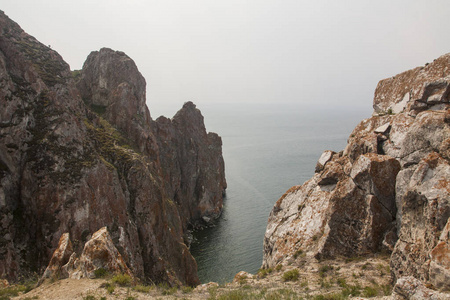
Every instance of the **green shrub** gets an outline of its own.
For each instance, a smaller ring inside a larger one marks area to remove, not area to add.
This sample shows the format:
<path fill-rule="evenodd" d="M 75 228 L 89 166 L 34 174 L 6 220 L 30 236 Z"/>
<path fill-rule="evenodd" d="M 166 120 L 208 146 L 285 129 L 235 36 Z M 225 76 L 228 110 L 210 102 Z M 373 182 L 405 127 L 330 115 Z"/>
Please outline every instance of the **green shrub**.
<path fill-rule="evenodd" d="M 108 273 L 108 271 L 104 268 L 99 268 L 94 271 L 95 278 L 101 278 L 105 277 Z"/>
<path fill-rule="evenodd" d="M 298 257 L 303 255 L 303 251 L 304 250 L 300 249 L 296 251 L 293 256 L 295 260 L 296 259 L 298 258 Z"/>
<path fill-rule="evenodd" d="M 131 286 L 133 280 L 131 276 L 127 274 L 116 274 L 111 280 L 112 282 L 117 284 L 122 287 Z"/>
<path fill-rule="evenodd" d="M 276 271 L 280 271 L 283 267 L 283 265 L 282 264 L 278 264 L 275 269 Z"/>
<path fill-rule="evenodd" d="M 273 269 L 271 268 L 266 269 L 260 268 L 262 269 L 259 269 L 257 274 L 259 278 L 263 278 L 267 277 L 268 274 L 272 273 Z"/>
<path fill-rule="evenodd" d="M 137 285 L 133 287 L 133 290 L 141 293 L 147 293 L 151 290 L 151 286 L 141 285 Z"/>
<path fill-rule="evenodd" d="M 293 270 L 286 271 L 283 275 L 282 277 L 283 281 L 297 281 L 299 278 L 299 273 L 298 269 L 291 269 Z"/>

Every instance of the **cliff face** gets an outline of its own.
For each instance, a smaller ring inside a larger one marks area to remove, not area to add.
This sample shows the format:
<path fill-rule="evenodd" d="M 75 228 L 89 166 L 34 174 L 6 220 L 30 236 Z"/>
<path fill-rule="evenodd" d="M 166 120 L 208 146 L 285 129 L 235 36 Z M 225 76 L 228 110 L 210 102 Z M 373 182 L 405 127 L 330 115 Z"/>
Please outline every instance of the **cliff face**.
<path fill-rule="evenodd" d="M 352 132 L 345 150 L 339 153 L 325 151 L 318 161 L 315 175 L 301 186 L 293 187 L 278 200 L 270 214 L 264 241 L 264 254 L 263 267 L 272 267 L 278 264 L 295 259 L 294 255 L 299 250 L 305 251 L 310 259 L 330 258 L 343 255 L 350 257 L 383 251 L 391 253 L 391 269 L 394 279 L 410 275 L 427 282 L 442 290 L 450 290 L 450 253 L 449 242 L 450 190 L 448 186 L 450 175 L 450 85 L 450 54 L 446 54 L 424 67 L 420 67 L 381 81 L 375 91 L 373 116 L 361 122 Z"/>
<path fill-rule="evenodd" d="M 203 217 L 220 212 L 225 183 L 220 137 L 206 132 L 200 112 L 188 104 L 180 112 L 181 116 L 168 121 L 166 128 L 175 137 L 169 145 L 165 145 L 166 136 L 157 137 L 160 127 L 151 118 L 145 103 L 145 81 L 132 60 L 123 53 L 105 49 L 90 54 L 82 71 L 71 72 L 69 67 L 57 53 L 27 34 L 4 14 L 0 12 L 0 175 L 0 276 L 15 279 L 29 272 L 41 272 L 48 263 L 62 235 L 67 232 L 74 252 L 81 254 L 84 245 L 100 228 L 105 227 L 121 257 L 135 276 L 158 282 L 164 281 L 194 285 L 198 283 L 196 264 L 184 242 L 185 228 Z M 179 148 L 189 152 L 188 157 L 198 157 L 198 162 L 182 160 L 187 156 L 178 155 Z M 177 118 L 184 121 L 177 126 Z"/>

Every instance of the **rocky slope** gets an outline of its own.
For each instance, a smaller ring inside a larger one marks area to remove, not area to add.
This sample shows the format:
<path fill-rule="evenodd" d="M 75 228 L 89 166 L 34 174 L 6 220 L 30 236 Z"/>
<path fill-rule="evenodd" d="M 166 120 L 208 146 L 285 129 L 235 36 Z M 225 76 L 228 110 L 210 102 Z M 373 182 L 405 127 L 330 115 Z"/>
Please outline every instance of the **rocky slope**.
<path fill-rule="evenodd" d="M 191 103 L 187 103 L 173 119 L 152 120 L 145 104 L 145 81 L 132 60 L 122 52 L 105 49 L 90 54 L 81 71 L 72 72 L 59 54 L 27 34 L 4 14 L 0 12 L 0 133 L 0 276 L 14 280 L 31 272 L 42 272 L 49 262 L 62 237 L 68 237 L 73 251 L 81 259 L 84 246 L 100 228 L 104 227 L 115 248 L 133 275 L 148 281 L 195 285 L 198 281 L 195 261 L 189 252 L 185 239 L 189 224 L 198 224 L 204 218 L 220 215 L 223 193 L 226 187 L 220 137 L 206 132 L 200 111 Z M 68 263 L 69 255 L 63 255 L 58 267 Z"/>
<path fill-rule="evenodd" d="M 302 185 L 293 187 L 277 201 L 270 215 L 264 241 L 264 254 L 263 267 L 267 268 L 295 261 L 295 253 L 304 252 L 311 261 L 342 256 L 351 257 L 380 252 L 392 253 L 390 260 L 392 276 L 395 281 L 403 276 L 412 276 L 443 291 L 450 291 L 450 254 L 449 241 L 450 191 L 449 187 L 450 167 L 450 53 L 426 65 L 380 81 L 375 91 L 373 116 L 361 122 L 352 132 L 345 150 L 339 153 L 325 151 L 319 159 L 314 176 Z"/>

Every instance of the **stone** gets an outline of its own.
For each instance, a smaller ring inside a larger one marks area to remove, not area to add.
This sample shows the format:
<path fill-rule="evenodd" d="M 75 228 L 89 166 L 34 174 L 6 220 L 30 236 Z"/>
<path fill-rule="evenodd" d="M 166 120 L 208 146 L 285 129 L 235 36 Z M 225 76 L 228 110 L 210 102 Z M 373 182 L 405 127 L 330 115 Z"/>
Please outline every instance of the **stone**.
<path fill-rule="evenodd" d="M 400 200 L 401 208 L 401 221 L 399 225 L 399 238 L 391 257 L 391 269 L 395 277 L 398 278 L 407 274 L 425 281 L 432 279 L 433 284 L 442 288 L 448 286 L 446 278 L 450 277 L 450 272 L 446 258 L 450 255 L 447 248 L 442 246 L 449 238 L 444 234 L 450 214 L 450 195 L 448 187 L 448 180 L 450 176 L 450 163 L 433 151 L 415 167 L 406 187 L 402 188 L 403 193 Z M 433 268 L 429 267 L 433 261 Z M 439 240 L 441 235 L 444 240 Z"/>
<path fill-rule="evenodd" d="M 80 257 L 73 262 L 73 268 L 68 270 L 70 277 L 78 279 L 83 278 L 95 278 L 95 271 L 99 269 L 103 269 L 112 274 L 118 273 L 133 276 L 132 272 L 130 271 L 121 255 L 115 246 L 106 227 L 103 227 L 93 234 L 90 240 L 85 245 Z"/>
<path fill-rule="evenodd" d="M 450 175 L 450 109 L 449 105 L 450 81 L 450 54 L 445 54 L 429 64 L 380 81 L 375 92 L 373 106 L 375 111 L 371 118 L 362 120 L 351 133 L 341 157 L 322 154 L 323 163 L 318 163 L 315 175 L 301 186 L 293 186 L 276 202 L 270 214 L 264 240 L 263 267 L 273 267 L 280 263 L 293 261 L 294 252 L 303 250 L 308 260 L 342 256 L 364 255 L 381 251 L 392 252 L 390 263 L 393 281 L 409 275 L 442 291 L 448 291 L 450 255 L 448 244 L 448 225 L 450 214 L 450 191 L 448 187 Z M 426 294 L 409 295 L 418 299 Z M 448 294 L 438 294 L 444 299 Z"/>
<path fill-rule="evenodd" d="M 374 130 L 375 133 L 379 133 L 383 134 L 390 128 L 390 124 L 389 123 L 385 123 L 387 124 L 384 124 Z"/>
<path fill-rule="evenodd" d="M 72 244 L 69 237 L 69 233 L 64 233 L 61 237 L 58 244 L 57 248 L 53 254 L 49 264 L 44 272 L 44 273 L 38 283 L 39 286 L 45 279 L 49 278 L 60 279 L 69 277 L 69 274 L 62 268 L 69 260 L 73 252 Z"/>
<path fill-rule="evenodd" d="M 437 300 L 441 300 L 450 299 L 450 295 L 441 293 L 427 288 L 421 281 L 411 276 L 407 276 L 398 279 L 395 285 L 393 290 L 392 299 L 397 300 L 419 300 L 424 299 Z"/>
<path fill-rule="evenodd" d="M 327 163 L 323 170 L 302 186 L 291 189 L 281 198 L 277 202 L 269 217 L 264 243 L 263 268 L 273 267 L 293 256 L 296 251 L 301 250 L 313 257 L 320 258 L 332 258 L 340 255 L 349 256 L 361 255 L 368 252 L 379 251 L 383 246 L 383 242 L 388 234 L 392 229 L 395 216 L 395 178 L 400 167 L 398 162 L 391 157 L 372 154 L 360 155 L 358 160 L 352 165 L 347 157 L 335 158 Z"/>
<path fill-rule="evenodd" d="M 417 109 L 422 110 L 435 103 L 448 103 L 448 97 L 450 77 L 449 76 L 450 72 L 448 67 L 450 59 L 450 54 L 445 54 L 423 67 L 419 67 L 402 73 L 390 78 L 382 80 L 377 85 L 373 102 L 373 108 L 376 113 L 386 113 L 390 107 L 394 113 L 398 113 L 404 110 L 409 111 Z"/>
<path fill-rule="evenodd" d="M 316 173 L 322 171 L 326 163 L 331 160 L 332 156 L 336 153 L 335 152 L 328 150 L 323 152 L 316 165 L 315 171 Z"/>
<path fill-rule="evenodd" d="M 199 283 L 196 262 L 190 253 L 184 238 L 188 228 L 202 221 L 202 217 L 214 218 L 220 215 L 226 186 L 221 137 L 206 131 L 201 113 L 193 103 L 187 103 L 173 119 L 160 122 L 152 120 L 146 104 L 146 83 L 132 59 L 122 52 L 104 48 L 90 54 L 82 70 L 72 72 L 59 54 L 26 33 L 2 12 L 0 13 L 0 107 L 0 234 L 3 238 L 0 247 L 0 277 L 12 280 L 44 268 L 48 265 L 63 233 L 68 233 L 73 242 L 72 246 L 75 253 L 81 253 L 85 242 L 100 228 L 107 227 L 112 242 L 133 275 L 138 278 L 177 285 L 185 284 L 193 286 Z M 81 261 L 72 254 L 65 265 L 55 267 L 65 273 Z"/>
<path fill-rule="evenodd" d="M 435 287 L 440 290 L 446 291 L 450 291 L 450 249 L 449 245 L 450 239 L 450 220 L 448 220 L 446 225 L 442 232 L 438 242 L 435 247 L 431 250 L 430 255 L 430 266 L 429 275 L 431 284 Z"/>

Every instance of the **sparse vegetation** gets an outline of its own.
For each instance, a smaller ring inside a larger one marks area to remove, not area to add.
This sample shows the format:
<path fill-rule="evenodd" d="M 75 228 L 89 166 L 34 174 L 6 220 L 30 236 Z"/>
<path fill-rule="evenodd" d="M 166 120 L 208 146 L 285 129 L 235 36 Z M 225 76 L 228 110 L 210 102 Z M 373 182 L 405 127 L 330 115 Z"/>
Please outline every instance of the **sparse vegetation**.
<path fill-rule="evenodd" d="M 259 278 L 263 278 L 267 277 L 267 275 L 273 272 L 273 269 L 271 268 L 266 269 L 262 268 L 260 269 L 259 269 L 257 274 Z"/>
<path fill-rule="evenodd" d="M 297 269 L 291 269 L 293 270 L 286 271 L 283 275 L 282 277 L 283 281 L 297 281 L 299 278 L 299 270 Z"/>
<path fill-rule="evenodd" d="M 133 281 L 132 277 L 130 275 L 126 274 L 115 274 L 111 280 L 111 281 L 116 284 L 123 287 L 128 287 L 132 285 Z"/>
<path fill-rule="evenodd" d="M 296 259 L 304 254 L 302 249 L 300 249 L 296 251 L 293 256 L 294 258 L 295 259 Z"/>
<path fill-rule="evenodd" d="M 325 277 L 327 273 L 328 272 L 332 270 L 333 270 L 333 266 L 329 265 L 324 265 L 320 267 L 318 271 L 319 272 L 319 276 L 321 277 Z"/>
<path fill-rule="evenodd" d="M 133 287 L 133 290 L 141 293 L 147 293 L 153 288 L 152 286 L 142 285 L 137 285 Z"/>
<path fill-rule="evenodd" d="M 107 276 L 108 275 L 108 271 L 104 268 L 99 268 L 94 271 L 95 278 L 103 278 Z"/>

